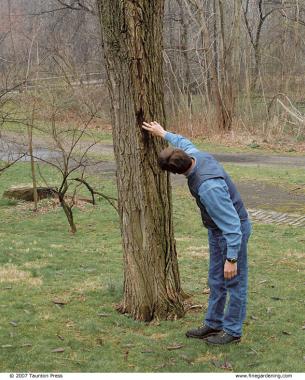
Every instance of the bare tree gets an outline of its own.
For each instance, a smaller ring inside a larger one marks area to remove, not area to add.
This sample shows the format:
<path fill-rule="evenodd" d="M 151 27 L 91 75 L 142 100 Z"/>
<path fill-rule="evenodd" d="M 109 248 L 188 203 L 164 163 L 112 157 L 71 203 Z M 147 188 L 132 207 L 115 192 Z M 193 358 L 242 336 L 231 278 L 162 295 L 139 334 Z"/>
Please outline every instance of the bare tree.
<path fill-rule="evenodd" d="M 273 5 L 271 3 L 271 9 L 267 10 L 263 9 L 265 8 L 264 0 L 257 0 L 255 3 L 255 9 L 250 9 L 250 0 L 246 0 L 243 10 L 244 17 L 246 29 L 248 33 L 254 52 L 255 67 L 251 85 L 252 90 L 255 90 L 257 88 L 260 70 L 261 64 L 261 46 L 260 46 L 263 27 L 269 16 L 270 16 L 276 11 L 281 10 L 286 7 L 277 2 Z M 251 23 L 249 15 L 250 11 L 253 15 L 254 11 L 256 11 L 258 15 L 258 19 L 255 26 L 251 26 Z"/>
<path fill-rule="evenodd" d="M 73 214 L 73 209 L 79 188 L 80 184 L 88 184 L 85 178 L 85 173 L 88 167 L 96 164 L 89 156 L 90 150 L 98 143 L 89 130 L 90 124 L 94 118 L 94 114 L 88 115 L 85 120 L 81 119 L 77 121 L 77 115 L 75 115 L 75 126 L 67 125 L 62 125 L 57 121 L 64 113 L 57 96 L 55 97 L 51 94 L 50 102 L 44 102 L 44 116 L 50 120 L 50 125 L 41 127 L 33 125 L 33 130 L 38 129 L 45 135 L 44 140 L 49 147 L 50 157 L 46 157 L 33 153 L 32 157 L 36 160 L 55 169 L 59 175 L 58 184 L 50 183 L 43 173 L 44 166 L 39 164 L 39 171 L 40 177 L 43 181 L 57 197 L 69 223 L 72 234 L 77 230 Z M 111 197 L 104 196 L 107 200 L 111 202 Z M 73 178 L 77 174 L 81 178 Z M 79 184 L 78 185 L 74 186 L 76 180 Z M 86 136 L 86 142 L 83 141 Z"/>

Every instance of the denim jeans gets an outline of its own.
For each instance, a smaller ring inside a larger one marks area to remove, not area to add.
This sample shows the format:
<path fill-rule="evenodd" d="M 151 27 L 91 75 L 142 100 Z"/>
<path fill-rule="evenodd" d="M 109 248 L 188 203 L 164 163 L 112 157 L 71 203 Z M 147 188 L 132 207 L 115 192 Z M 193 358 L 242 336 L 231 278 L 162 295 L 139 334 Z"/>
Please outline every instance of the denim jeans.
<path fill-rule="evenodd" d="M 208 282 L 210 289 L 208 308 L 205 318 L 205 324 L 210 327 L 216 329 L 222 329 L 229 334 L 235 337 L 240 337 L 242 334 L 242 324 L 246 317 L 248 277 L 247 250 L 247 245 L 251 232 L 251 224 L 249 220 L 241 221 L 242 242 L 238 256 L 237 269 L 238 272 L 236 276 L 229 280 L 224 279 L 224 265 L 226 258 L 227 244 L 220 230 L 208 230 L 210 256 L 209 273 Z M 229 296 L 227 301 L 227 293 Z"/>

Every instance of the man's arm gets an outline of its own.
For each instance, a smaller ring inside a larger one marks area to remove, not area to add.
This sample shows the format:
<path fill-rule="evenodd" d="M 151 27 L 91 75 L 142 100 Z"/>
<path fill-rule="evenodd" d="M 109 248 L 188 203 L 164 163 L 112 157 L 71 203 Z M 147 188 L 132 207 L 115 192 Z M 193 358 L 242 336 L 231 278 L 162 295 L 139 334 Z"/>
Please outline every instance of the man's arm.
<path fill-rule="evenodd" d="M 222 178 L 206 180 L 200 187 L 199 192 L 200 199 L 213 221 L 222 232 L 227 244 L 227 258 L 232 259 L 237 259 L 241 244 L 242 237 L 240 219 L 233 204 L 229 194 L 227 185 Z M 226 261 L 224 272 L 225 279 L 233 278 L 237 273 L 237 264 L 232 264 Z"/>
<path fill-rule="evenodd" d="M 152 135 L 164 138 L 166 140 L 171 144 L 176 147 L 183 150 L 184 151 L 188 154 L 192 154 L 194 152 L 198 151 L 191 141 L 180 135 L 179 135 L 165 131 L 161 125 L 156 122 L 154 122 L 148 123 L 144 122 L 142 127 L 146 130 L 150 132 Z"/>
<path fill-rule="evenodd" d="M 213 179 L 203 182 L 199 189 L 199 193 L 200 199 L 212 219 L 219 229 L 222 231 L 227 243 L 227 258 L 234 259 L 238 257 L 238 253 L 240 249 L 242 236 L 241 229 L 240 219 L 230 197 L 226 183 L 223 179 L 217 178 L 218 179 Z"/>

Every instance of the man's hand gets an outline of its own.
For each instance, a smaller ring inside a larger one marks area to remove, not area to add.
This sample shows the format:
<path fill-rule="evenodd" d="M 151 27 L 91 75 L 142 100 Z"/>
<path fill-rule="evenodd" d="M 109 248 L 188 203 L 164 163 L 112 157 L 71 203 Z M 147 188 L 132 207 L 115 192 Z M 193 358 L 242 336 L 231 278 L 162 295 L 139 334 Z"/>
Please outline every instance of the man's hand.
<path fill-rule="evenodd" d="M 161 125 L 154 121 L 154 122 L 149 123 L 145 122 L 143 123 L 142 128 L 148 131 L 153 135 L 155 136 L 162 137 L 162 138 L 165 136 L 166 132 Z"/>
<path fill-rule="evenodd" d="M 237 263 L 231 263 L 228 261 L 226 261 L 224 267 L 224 278 L 228 280 L 229 280 L 236 276 L 237 274 Z"/>

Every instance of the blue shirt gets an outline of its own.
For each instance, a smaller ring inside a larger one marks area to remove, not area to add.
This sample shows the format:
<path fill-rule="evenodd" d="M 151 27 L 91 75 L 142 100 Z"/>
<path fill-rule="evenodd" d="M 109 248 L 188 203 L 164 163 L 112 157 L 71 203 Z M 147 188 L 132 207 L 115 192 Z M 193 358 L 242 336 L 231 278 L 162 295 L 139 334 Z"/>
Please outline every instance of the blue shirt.
<path fill-rule="evenodd" d="M 227 244 L 227 258 L 237 258 L 240 249 L 242 236 L 240 219 L 231 199 L 226 182 L 221 178 L 214 178 L 204 181 L 201 185 L 198 192 L 199 192 L 200 200 L 206 209 L 208 213 L 223 235 Z M 174 146 L 185 151 L 188 155 L 192 156 L 192 153 L 199 152 L 199 151 L 192 143 L 192 142 L 182 136 L 168 132 L 166 132 L 164 138 Z M 196 163 L 189 175 L 196 169 Z"/>

